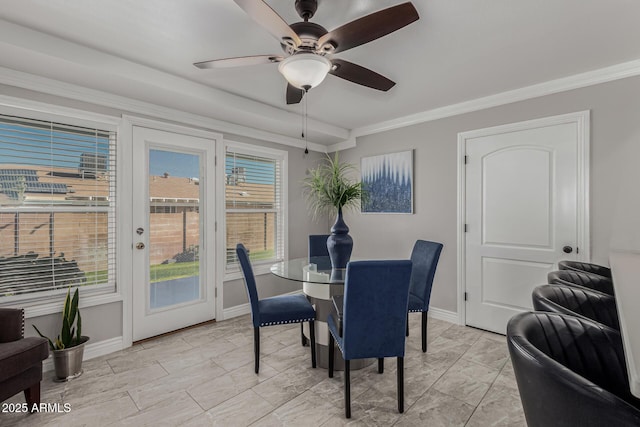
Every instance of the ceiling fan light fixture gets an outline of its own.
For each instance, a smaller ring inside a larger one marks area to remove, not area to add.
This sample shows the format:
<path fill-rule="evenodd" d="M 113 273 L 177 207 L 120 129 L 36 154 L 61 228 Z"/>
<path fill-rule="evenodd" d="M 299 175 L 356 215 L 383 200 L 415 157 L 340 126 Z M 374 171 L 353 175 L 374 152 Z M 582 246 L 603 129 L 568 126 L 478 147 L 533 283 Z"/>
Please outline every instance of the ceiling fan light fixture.
<path fill-rule="evenodd" d="M 278 69 L 288 82 L 297 88 L 306 90 L 318 86 L 325 78 L 331 67 L 331 62 L 326 58 L 322 56 L 310 53 L 298 54 L 289 57 L 280 62 Z"/>

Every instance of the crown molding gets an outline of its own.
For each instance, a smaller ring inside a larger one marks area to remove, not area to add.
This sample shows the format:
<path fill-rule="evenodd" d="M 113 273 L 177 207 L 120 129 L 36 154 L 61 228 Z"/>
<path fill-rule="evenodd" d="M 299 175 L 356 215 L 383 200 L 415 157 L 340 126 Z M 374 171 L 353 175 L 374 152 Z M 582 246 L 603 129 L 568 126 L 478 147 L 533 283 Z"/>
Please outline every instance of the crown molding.
<path fill-rule="evenodd" d="M 499 106 L 544 96 L 640 75 L 640 59 L 631 61 L 563 78 L 553 80 L 460 103 L 425 111 L 395 119 L 382 122 L 373 125 L 356 128 L 351 131 L 351 136 L 355 138 L 431 121 Z"/>

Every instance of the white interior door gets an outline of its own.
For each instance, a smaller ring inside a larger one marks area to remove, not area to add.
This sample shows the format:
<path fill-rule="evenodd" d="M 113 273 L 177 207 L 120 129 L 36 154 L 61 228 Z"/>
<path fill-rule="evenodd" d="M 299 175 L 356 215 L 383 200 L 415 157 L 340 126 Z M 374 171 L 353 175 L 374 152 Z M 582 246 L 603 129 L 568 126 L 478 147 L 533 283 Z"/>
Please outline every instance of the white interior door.
<path fill-rule="evenodd" d="M 198 137 L 133 126 L 133 231 L 133 340 L 139 340 L 195 324 L 215 318 L 215 314 L 214 195 L 215 141 Z"/>
<path fill-rule="evenodd" d="M 532 309 L 531 294 L 535 286 L 546 283 L 546 274 L 555 269 L 557 261 L 564 259 L 578 259 L 583 237 L 579 230 L 579 203 L 584 199 L 578 177 L 578 127 L 575 122 L 550 125 L 542 123 L 519 130 L 507 127 L 480 136 L 465 138 L 466 165 L 465 176 L 466 201 L 464 245 L 465 250 L 466 324 L 504 334 L 508 320 L 519 312 Z"/>

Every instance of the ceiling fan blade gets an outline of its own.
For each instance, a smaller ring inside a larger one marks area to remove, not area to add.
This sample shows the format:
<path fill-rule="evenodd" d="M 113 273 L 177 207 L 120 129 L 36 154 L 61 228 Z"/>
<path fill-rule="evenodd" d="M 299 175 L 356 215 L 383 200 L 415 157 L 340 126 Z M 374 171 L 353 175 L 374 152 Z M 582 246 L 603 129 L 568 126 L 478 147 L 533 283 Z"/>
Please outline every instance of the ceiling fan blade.
<path fill-rule="evenodd" d="M 294 86 L 290 84 L 287 85 L 286 94 L 286 101 L 288 105 L 293 104 L 299 104 L 302 99 L 304 95 L 304 90 L 297 88 Z"/>
<path fill-rule="evenodd" d="M 259 65 L 283 61 L 284 57 L 277 55 L 259 55 L 255 56 L 236 57 L 199 62 L 192 64 L 201 69 L 210 69 L 227 68 L 244 66 Z"/>
<path fill-rule="evenodd" d="M 267 4 L 261 0 L 234 0 L 236 4 L 242 8 L 252 19 L 262 26 L 282 43 L 291 46 L 298 47 L 302 43 L 299 37 L 279 15 Z"/>
<path fill-rule="evenodd" d="M 332 63 L 333 65 L 329 73 L 333 75 L 349 81 L 358 84 L 382 91 L 387 91 L 395 85 L 395 82 L 371 70 L 356 64 L 340 59 L 332 59 Z"/>
<path fill-rule="evenodd" d="M 347 50 L 372 41 L 389 34 L 419 19 L 419 15 L 411 2 L 407 2 L 371 14 L 353 21 L 333 30 L 319 38 L 318 42 L 319 50 L 323 50 L 326 52 L 335 53 Z M 325 46 L 328 42 L 336 49 L 326 49 Z"/>

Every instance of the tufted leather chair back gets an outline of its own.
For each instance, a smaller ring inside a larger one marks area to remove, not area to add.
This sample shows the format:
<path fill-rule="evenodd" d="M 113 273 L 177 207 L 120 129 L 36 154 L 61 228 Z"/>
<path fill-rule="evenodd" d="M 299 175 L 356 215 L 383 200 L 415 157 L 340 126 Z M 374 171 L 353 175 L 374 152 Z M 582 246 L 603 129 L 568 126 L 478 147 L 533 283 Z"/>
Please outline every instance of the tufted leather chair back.
<path fill-rule="evenodd" d="M 561 270 L 548 273 L 548 284 L 560 284 L 570 286 L 579 286 L 601 292 L 610 295 L 614 295 L 613 283 L 611 279 L 606 277 L 580 271 L 566 270 Z"/>
<path fill-rule="evenodd" d="M 613 329 L 587 319 L 553 313 L 532 312 L 519 314 L 510 319 L 507 328 L 507 341 L 528 427 L 568 426 L 640 426 L 640 401 L 631 395 L 620 334 Z"/>
<path fill-rule="evenodd" d="M 535 288 L 532 294 L 533 306 L 535 310 L 580 316 L 593 320 L 620 331 L 619 317 L 614 297 L 598 292 L 573 286 L 557 285 L 542 285 Z"/>
<path fill-rule="evenodd" d="M 563 260 L 558 263 L 558 268 L 561 270 L 568 270 L 585 272 L 602 276 L 610 279 L 612 277 L 610 268 L 603 266 L 595 264 L 577 261 Z"/>

